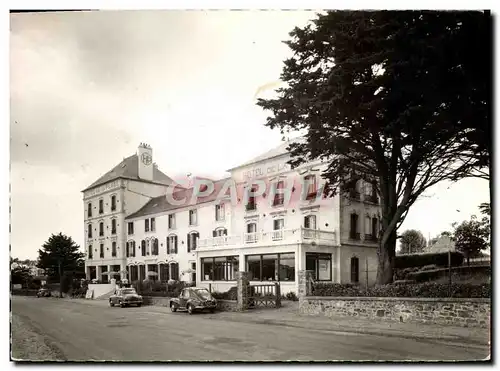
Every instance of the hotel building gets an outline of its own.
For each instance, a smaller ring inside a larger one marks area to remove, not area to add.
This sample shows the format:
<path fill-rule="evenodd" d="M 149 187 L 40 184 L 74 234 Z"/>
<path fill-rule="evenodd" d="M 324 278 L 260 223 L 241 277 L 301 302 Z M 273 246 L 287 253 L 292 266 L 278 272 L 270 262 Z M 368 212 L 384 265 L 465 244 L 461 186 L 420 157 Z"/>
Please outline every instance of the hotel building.
<path fill-rule="evenodd" d="M 286 162 L 291 158 L 286 149 L 288 142 L 244 164 L 229 170 L 229 178 L 209 182 L 205 179 L 195 179 L 193 187 L 184 188 L 178 186 L 172 191 L 174 182 L 154 166 L 149 174 L 144 169 L 148 166 L 141 159 L 147 152 L 148 162 L 152 162 L 152 150 L 148 147 L 139 147 L 139 153 L 128 158 L 84 191 L 87 258 L 86 265 L 88 278 L 104 279 L 102 273 L 112 270 L 133 281 L 149 277 L 153 279 L 187 281 L 222 292 L 236 285 L 236 271 L 249 271 L 251 283 L 280 282 L 281 293 L 297 292 L 299 270 L 313 270 L 316 280 L 325 282 L 374 284 L 376 276 L 377 256 L 376 251 L 380 225 L 380 204 L 370 185 L 359 180 L 350 192 L 332 197 L 323 197 L 324 179 L 320 177 L 327 164 L 317 161 L 292 170 Z M 120 172 L 121 166 L 128 167 L 128 172 Z"/>

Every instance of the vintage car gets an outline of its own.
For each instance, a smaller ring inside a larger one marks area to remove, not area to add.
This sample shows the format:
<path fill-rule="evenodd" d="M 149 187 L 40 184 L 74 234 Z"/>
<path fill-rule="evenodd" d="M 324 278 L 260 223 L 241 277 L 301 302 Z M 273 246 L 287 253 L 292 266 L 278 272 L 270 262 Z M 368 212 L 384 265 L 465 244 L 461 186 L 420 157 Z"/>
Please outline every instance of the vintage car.
<path fill-rule="evenodd" d="M 208 310 L 213 313 L 216 309 L 217 303 L 216 299 L 212 297 L 211 293 L 205 288 L 190 287 L 183 289 L 178 298 L 172 298 L 169 304 L 172 312 L 176 312 L 177 310 L 186 311 L 190 314 L 192 314 L 196 311 Z"/>
<path fill-rule="evenodd" d="M 143 300 L 142 296 L 138 295 L 134 288 L 119 288 L 109 299 L 109 305 L 112 307 L 118 305 L 122 308 L 126 306 L 135 305 L 139 307 L 143 304 Z"/>
<path fill-rule="evenodd" d="M 51 291 L 47 288 L 41 288 L 37 293 L 37 297 L 50 297 L 51 295 Z"/>

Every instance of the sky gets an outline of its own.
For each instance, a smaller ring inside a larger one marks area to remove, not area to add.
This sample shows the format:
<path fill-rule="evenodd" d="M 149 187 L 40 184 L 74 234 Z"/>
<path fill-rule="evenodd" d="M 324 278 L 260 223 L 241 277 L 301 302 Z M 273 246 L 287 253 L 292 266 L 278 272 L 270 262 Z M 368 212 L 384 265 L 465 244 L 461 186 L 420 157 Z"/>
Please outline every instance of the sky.
<path fill-rule="evenodd" d="M 282 43 L 295 26 L 304 26 L 315 12 L 295 11 L 116 11 L 14 14 L 10 18 L 10 63 L 11 197 L 12 213 L 11 256 L 23 259 L 37 257 L 37 251 L 53 232 L 68 234 L 83 247 L 84 235 L 82 190 L 126 157 L 136 152 L 138 144 L 144 141 L 153 147 L 153 159 L 162 171 L 172 177 L 182 177 L 189 173 L 216 178 L 226 176 L 225 171 L 281 144 L 281 134 L 264 126 L 267 114 L 255 104 L 257 96 L 265 96 L 278 85 L 284 59 L 290 56 L 287 46 Z M 401 229 L 417 228 L 427 237 L 451 229 L 451 224 L 478 213 L 478 205 L 489 200 L 488 182 L 477 179 L 466 179 L 454 184 L 442 183 L 432 188 L 411 209 Z"/>

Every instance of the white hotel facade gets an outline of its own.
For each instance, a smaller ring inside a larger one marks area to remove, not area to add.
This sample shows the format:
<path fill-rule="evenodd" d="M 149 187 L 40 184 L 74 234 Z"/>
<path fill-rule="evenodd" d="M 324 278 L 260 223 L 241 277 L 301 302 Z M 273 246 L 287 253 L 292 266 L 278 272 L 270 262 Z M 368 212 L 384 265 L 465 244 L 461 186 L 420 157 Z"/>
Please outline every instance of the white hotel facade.
<path fill-rule="evenodd" d="M 152 163 L 152 149 L 146 145 L 139 146 L 138 153 L 128 158 L 83 191 L 85 211 L 85 246 L 87 278 L 107 282 L 109 271 L 119 272 L 120 277 L 131 281 L 142 280 L 149 276 L 153 279 L 187 281 L 222 292 L 236 285 L 236 271 L 249 271 L 251 283 L 280 283 L 282 293 L 297 292 L 299 270 L 313 270 L 317 281 L 344 283 L 354 282 L 374 284 L 376 276 L 377 256 L 376 251 L 380 225 L 380 205 L 370 186 L 359 181 L 350 193 L 327 198 L 322 196 L 324 181 L 320 175 L 326 164 L 319 162 L 309 163 L 293 170 L 287 163 L 290 157 L 286 149 L 288 142 L 244 164 L 229 170 L 230 177 L 213 182 L 213 192 L 204 180 L 198 178 L 190 188 L 180 187 Z"/>

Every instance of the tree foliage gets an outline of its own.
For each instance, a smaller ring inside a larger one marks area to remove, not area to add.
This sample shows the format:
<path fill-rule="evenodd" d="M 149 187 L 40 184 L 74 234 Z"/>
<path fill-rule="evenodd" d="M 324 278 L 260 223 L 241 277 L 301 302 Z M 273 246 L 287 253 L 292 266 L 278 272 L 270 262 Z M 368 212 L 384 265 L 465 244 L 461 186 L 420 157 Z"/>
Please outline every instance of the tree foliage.
<path fill-rule="evenodd" d="M 479 256 L 479 253 L 489 247 L 490 225 L 486 217 L 479 221 L 475 216 L 472 216 L 470 220 L 461 223 L 455 226 L 455 229 L 453 235 L 453 239 L 457 250 L 463 253 L 469 264 L 469 259 Z"/>
<path fill-rule="evenodd" d="M 18 266 L 12 269 L 11 270 L 11 283 L 14 284 L 26 284 L 30 281 L 31 281 L 33 277 L 32 276 L 29 268 L 27 267 L 22 266 Z"/>
<path fill-rule="evenodd" d="M 333 194 L 350 188 L 353 178 L 373 182 L 382 202 L 382 228 L 378 256 L 377 283 L 384 284 L 392 281 L 397 232 L 410 207 L 426 189 L 444 180 L 456 180 L 471 174 L 473 158 L 465 159 L 464 153 L 474 152 L 464 137 L 478 126 L 489 124 L 490 62 L 490 15 L 480 12 L 384 11 L 369 12 L 333 11 L 321 15 L 305 28 L 294 28 L 287 43 L 294 55 L 285 61 L 281 77 L 287 86 L 277 89 L 277 98 L 259 99 L 258 105 L 271 112 L 265 125 L 285 131 L 305 132 L 303 140 L 292 142 L 289 147 L 292 168 L 312 159 L 325 159 L 329 165 L 323 175 L 328 181 L 328 190 Z"/>
<path fill-rule="evenodd" d="M 56 235 L 52 234 L 46 242 L 42 245 L 42 249 L 38 251 L 39 255 L 37 265 L 37 267 L 45 269 L 47 275 L 55 280 L 60 280 L 62 273 L 66 271 L 72 271 L 80 269 L 83 260 L 84 254 L 79 251 L 79 247 L 72 238 L 60 233 Z"/>
<path fill-rule="evenodd" d="M 412 229 L 403 232 L 400 239 L 401 245 L 401 253 L 405 254 L 422 252 L 426 246 L 426 240 L 422 233 L 422 232 Z"/>

